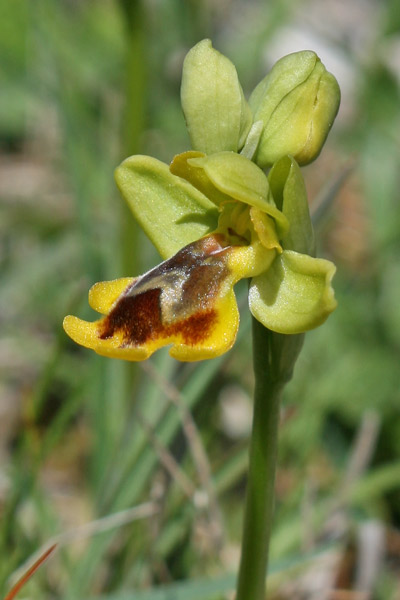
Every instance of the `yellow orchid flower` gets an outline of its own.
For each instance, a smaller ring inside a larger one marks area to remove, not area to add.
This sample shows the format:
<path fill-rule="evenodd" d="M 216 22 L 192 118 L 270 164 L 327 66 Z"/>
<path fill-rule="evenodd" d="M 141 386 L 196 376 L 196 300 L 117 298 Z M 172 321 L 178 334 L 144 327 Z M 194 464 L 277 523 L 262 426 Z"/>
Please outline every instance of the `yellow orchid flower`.
<path fill-rule="evenodd" d="M 117 184 L 137 220 L 165 261 L 140 277 L 98 283 L 89 291 L 89 304 L 104 316 L 93 323 L 72 316 L 65 317 L 64 330 L 76 342 L 103 355 L 135 361 L 147 359 L 156 349 L 169 345 L 172 357 L 186 361 L 215 357 L 230 349 L 237 334 L 239 316 L 233 288 L 240 279 L 250 278 L 249 306 L 253 316 L 269 329 L 284 334 L 301 333 L 322 323 L 336 306 L 330 283 L 336 267 L 328 261 L 313 257 L 314 243 L 304 184 L 297 162 L 290 154 L 296 152 L 304 163 L 317 155 L 332 123 L 339 99 L 334 78 L 328 74 L 314 53 L 306 52 L 283 58 L 254 92 L 248 105 L 237 77 L 236 69 L 228 59 L 213 49 L 208 39 L 195 46 L 185 59 L 182 83 L 182 104 L 194 150 L 177 155 L 169 166 L 151 157 L 134 156 L 125 160 L 116 171 Z M 274 162 L 268 176 L 260 169 Z M 299 117 L 299 101 L 304 108 Z"/>
<path fill-rule="evenodd" d="M 300 171 L 292 158 L 284 158 L 271 173 L 274 186 L 278 186 L 276 179 L 280 177 L 284 186 L 275 193 L 281 196 L 282 210 L 278 209 L 273 199 L 269 181 L 260 168 L 246 158 L 233 152 L 221 152 L 208 157 L 198 152 L 189 152 L 177 156 L 169 167 L 147 157 L 130 157 L 117 169 L 117 181 L 123 194 L 131 202 L 141 225 L 148 229 L 152 218 L 157 220 L 163 231 L 156 231 L 156 245 L 166 260 L 139 278 L 126 278 L 95 284 L 89 292 L 89 305 L 106 316 L 94 322 L 87 322 L 72 316 L 65 317 L 64 327 L 69 336 L 78 343 L 103 355 L 135 361 L 147 359 L 158 348 L 171 344 L 170 356 L 184 361 L 211 358 L 226 352 L 233 345 L 239 325 L 239 317 L 233 286 L 242 278 L 252 278 L 249 297 L 250 309 L 255 317 L 272 330 L 284 333 L 298 333 L 319 325 L 336 306 L 330 283 L 335 267 L 327 261 L 302 254 L 292 249 L 292 238 L 296 236 L 296 225 L 291 228 L 286 215 L 297 211 L 297 224 L 308 234 L 307 222 L 308 212 Z M 207 228 L 206 221 L 215 217 L 215 231 L 204 235 L 175 252 L 174 229 L 182 237 L 190 236 L 192 229 Z M 168 197 L 168 206 L 177 209 L 172 218 L 162 210 L 167 198 L 162 195 L 162 204 L 157 203 L 157 186 L 161 186 Z M 198 188 L 208 191 L 207 198 Z M 304 242 L 297 240 L 298 247 Z"/>

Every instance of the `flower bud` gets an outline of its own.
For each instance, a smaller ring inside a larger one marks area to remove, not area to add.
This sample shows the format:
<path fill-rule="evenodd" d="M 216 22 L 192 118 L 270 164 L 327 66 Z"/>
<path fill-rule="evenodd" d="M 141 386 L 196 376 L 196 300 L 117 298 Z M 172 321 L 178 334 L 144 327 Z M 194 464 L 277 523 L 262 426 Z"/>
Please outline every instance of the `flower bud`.
<path fill-rule="evenodd" d="M 193 149 L 208 154 L 224 151 L 231 151 L 236 152 L 242 148 L 252 123 L 252 119 L 250 109 L 244 97 L 235 68 L 231 61 L 213 48 L 210 40 L 206 39 L 195 45 L 186 56 L 183 67 L 181 94 L 182 106 Z"/>
<path fill-rule="evenodd" d="M 334 76 L 327 72 L 317 55 L 311 51 L 302 51 L 285 56 L 276 63 L 270 72 L 259 84 L 252 93 L 249 103 L 254 116 L 254 122 L 263 121 L 263 128 L 254 161 L 262 168 L 270 166 L 285 155 L 291 154 L 300 165 L 308 164 L 316 158 L 320 152 L 338 111 L 340 100 L 340 89 Z"/>

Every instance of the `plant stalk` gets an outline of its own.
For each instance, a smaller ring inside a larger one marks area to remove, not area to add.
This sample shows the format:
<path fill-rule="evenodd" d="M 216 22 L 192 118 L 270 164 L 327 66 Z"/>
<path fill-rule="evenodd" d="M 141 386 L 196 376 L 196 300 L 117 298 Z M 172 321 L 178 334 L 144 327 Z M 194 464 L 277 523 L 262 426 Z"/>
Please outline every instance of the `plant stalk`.
<path fill-rule="evenodd" d="M 143 133 L 146 125 L 147 87 L 147 78 L 146 25 L 144 8 L 142 0 L 119 0 L 125 23 L 126 47 L 125 106 L 123 122 L 123 129 L 121 133 L 121 160 L 131 155 L 140 153 Z M 124 202 L 121 206 L 122 273 L 139 274 L 142 270 L 140 246 L 142 237 L 140 227 L 133 218 L 127 205 Z"/>
<path fill-rule="evenodd" d="M 255 380 L 253 426 L 250 445 L 248 479 L 245 506 L 241 561 L 239 571 L 236 600 L 266 600 L 266 578 L 274 501 L 274 487 L 276 467 L 280 400 L 285 381 L 274 373 L 273 365 L 280 361 L 270 355 L 280 351 L 273 343 L 274 334 L 253 318 L 253 360 Z"/>

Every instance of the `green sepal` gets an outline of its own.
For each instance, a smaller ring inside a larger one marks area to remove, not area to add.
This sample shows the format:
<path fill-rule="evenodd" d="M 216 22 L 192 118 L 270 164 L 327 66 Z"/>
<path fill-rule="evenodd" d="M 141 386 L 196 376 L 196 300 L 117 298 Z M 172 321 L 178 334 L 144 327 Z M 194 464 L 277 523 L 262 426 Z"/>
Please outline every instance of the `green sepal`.
<path fill-rule="evenodd" d="M 255 157 L 257 164 L 263 168 L 270 166 L 284 155 L 291 154 L 301 166 L 307 164 L 316 158 L 321 150 L 338 111 L 340 100 L 340 90 L 336 79 L 327 71 L 316 54 L 311 51 L 302 51 L 285 56 L 276 63 L 268 75 L 260 82 L 251 95 L 249 102 L 255 121 L 262 120 L 264 127 Z"/>
<path fill-rule="evenodd" d="M 276 221 L 278 232 L 281 236 L 288 231 L 289 225 L 287 220 L 281 211 L 277 209 L 270 191 L 268 180 L 263 171 L 253 162 L 241 155 L 233 152 L 222 152 L 200 158 L 193 158 L 188 160 L 189 165 L 203 170 L 210 181 L 218 191 L 230 198 L 258 208 L 270 216 Z"/>
<path fill-rule="evenodd" d="M 322 324 L 337 305 L 331 285 L 331 281 L 336 269 L 333 263 L 324 259 L 318 259 L 292 251 L 285 250 L 281 255 L 277 256 L 269 270 L 262 274 L 252 279 L 249 294 L 249 306 L 253 316 L 269 329 L 275 332 L 285 334 L 296 334 L 305 332 Z"/>
<path fill-rule="evenodd" d="M 305 185 L 301 171 L 296 161 L 290 156 L 285 156 L 274 164 L 268 176 L 269 184 L 276 206 L 281 210 L 288 220 L 290 224 L 289 231 L 281 239 L 283 248 L 305 254 L 315 256 L 315 244 L 314 233 L 310 215 Z"/>
<path fill-rule="evenodd" d="M 127 158 L 115 171 L 115 179 L 120 192 L 128 204 L 138 222 L 164 259 L 168 258 L 188 244 L 213 231 L 216 227 L 218 219 L 218 211 L 214 204 L 198 190 L 186 181 L 171 173 L 167 165 L 151 157 L 138 155 Z"/>
<path fill-rule="evenodd" d="M 209 154 L 226 150 L 237 151 L 243 146 L 252 123 L 252 117 L 250 109 L 244 97 L 235 67 L 230 60 L 213 48 L 210 39 L 205 39 L 194 46 L 188 53 L 185 59 L 183 67 L 181 93 L 181 101 L 193 149 Z"/>

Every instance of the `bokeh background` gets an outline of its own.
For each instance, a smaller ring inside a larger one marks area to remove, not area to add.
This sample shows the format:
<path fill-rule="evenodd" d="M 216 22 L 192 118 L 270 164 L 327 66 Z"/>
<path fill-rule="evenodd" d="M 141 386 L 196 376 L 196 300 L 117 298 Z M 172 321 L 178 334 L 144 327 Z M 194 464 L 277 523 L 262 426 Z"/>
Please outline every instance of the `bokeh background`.
<path fill-rule="evenodd" d="M 339 307 L 324 326 L 308 335 L 292 381 L 285 391 L 281 423 L 276 512 L 271 554 L 271 595 L 272 599 L 389 600 L 400 599 L 400 92 L 400 13 L 397 0 L 250 1 L 230 0 L 0 0 L 0 374 L 0 589 L 6 590 L 36 553 L 55 540 L 59 550 L 29 583 L 21 597 L 81 600 L 101 596 L 110 600 L 218 600 L 231 597 L 238 561 L 252 402 L 251 342 L 245 285 L 237 289 L 242 315 L 238 344 L 223 358 L 194 365 L 178 365 L 162 350 L 144 364 L 134 365 L 102 358 L 73 344 L 60 328 L 65 313 L 94 317 L 87 305 L 87 289 L 96 281 L 137 274 L 154 264 L 158 258 L 119 197 L 113 181 L 113 169 L 130 153 L 144 153 L 166 161 L 190 146 L 178 98 L 183 57 L 193 44 L 206 36 L 236 64 L 246 95 L 280 56 L 301 49 L 314 49 L 342 86 L 341 110 L 319 160 L 303 169 L 318 234 L 319 255 L 334 260 L 338 268 L 335 284 Z"/>

